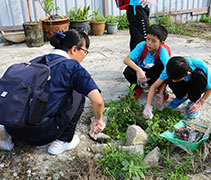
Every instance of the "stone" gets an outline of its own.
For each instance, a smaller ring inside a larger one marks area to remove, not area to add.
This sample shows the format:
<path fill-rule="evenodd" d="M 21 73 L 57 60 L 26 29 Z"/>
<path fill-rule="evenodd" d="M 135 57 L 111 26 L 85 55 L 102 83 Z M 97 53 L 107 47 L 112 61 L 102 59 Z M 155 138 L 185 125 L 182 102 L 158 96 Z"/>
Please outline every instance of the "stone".
<path fill-rule="evenodd" d="M 145 156 L 144 160 L 146 163 L 148 168 L 151 168 L 156 167 L 160 164 L 158 163 L 160 158 L 160 153 L 161 155 L 159 147 L 155 147 L 154 149 Z"/>
<path fill-rule="evenodd" d="M 147 140 L 148 136 L 145 132 L 141 127 L 136 125 L 131 125 L 133 126 L 129 126 L 126 133 L 126 139 L 125 146 L 135 145 L 140 144 L 145 144 Z"/>

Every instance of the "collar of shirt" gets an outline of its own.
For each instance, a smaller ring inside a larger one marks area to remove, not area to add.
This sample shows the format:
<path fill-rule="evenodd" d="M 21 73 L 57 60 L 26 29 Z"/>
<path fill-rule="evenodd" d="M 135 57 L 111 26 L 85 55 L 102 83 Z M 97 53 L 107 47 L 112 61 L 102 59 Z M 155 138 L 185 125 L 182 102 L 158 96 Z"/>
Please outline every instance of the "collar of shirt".
<path fill-rule="evenodd" d="M 54 49 L 51 53 L 51 54 L 55 54 L 63 56 L 67 58 L 67 59 L 71 59 L 70 58 L 66 51 L 59 49 Z"/>

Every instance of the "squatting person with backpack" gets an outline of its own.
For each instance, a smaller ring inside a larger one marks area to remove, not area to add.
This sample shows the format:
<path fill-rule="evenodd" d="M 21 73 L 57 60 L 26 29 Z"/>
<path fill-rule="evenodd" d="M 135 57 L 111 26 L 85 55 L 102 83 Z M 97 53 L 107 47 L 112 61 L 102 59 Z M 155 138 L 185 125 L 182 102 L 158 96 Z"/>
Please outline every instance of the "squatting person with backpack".
<path fill-rule="evenodd" d="M 50 68 L 50 80 L 46 83 L 45 88 L 46 93 L 48 93 L 48 100 L 44 111 L 49 113 L 48 114 L 43 121 L 35 125 L 30 125 L 26 127 L 18 127 L 2 126 L 0 127 L 1 135 L 4 134 L 5 142 L 4 144 L 0 144 L 4 149 L 11 150 L 13 146 L 10 135 L 14 138 L 22 141 L 28 144 L 37 146 L 51 143 L 48 149 L 49 154 L 59 154 L 65 151 L 76 147 L 80 140 L 78 136 L 74 134 L 76 126 L 84 109 L 85 97 L 86 96 L 90 99 L 94 113 L 95 118 L 90 125 L 91 133 L 98 134 L 104 128 L 104 124 L 102 120 L 102 114 L 104 110 L 104 103 L 98 87 L 88 72 L 80 64 L 87 55 L 90 42 L 88 37 L 85 33 L 72 30 L 69 31 L 56 33 L 50 40 L 51 45 L 56 48 L 49 54 L 45 55 L 45 59 L 47 59 L 50 65 L 55 59 L 60 58 L 60 61 Z"/>
<path fill-rule="evenodd" d="M 142 42 L 138 44 L 134 50 L 130 52 L 126 58 L 124 60 L 124 64 L 128 65 L 127 66 L 124 71 L 123 73 L 125 77 L 131 85 L 136 83 L 136 87 L 134 88 L 135 94 L 135 99 L 137 99 L 143 92 L 143 88 L 146 86 L 151 86 L 159 77 L 167 63 L 170 57 L 171 53 L 169 47 L 163 42 L 167 39 L 168 32 L 164 26 L 156 24 L 155 24 L 151 26 L 150 26 L 147 32 L 147 40 Z M 165 91 L 165 83 L 163 83 L 159 90 L 158 95 L 164 99 L 168 98 L 168 94 L 167 93 L 164 97 L 163 94 Z"/>

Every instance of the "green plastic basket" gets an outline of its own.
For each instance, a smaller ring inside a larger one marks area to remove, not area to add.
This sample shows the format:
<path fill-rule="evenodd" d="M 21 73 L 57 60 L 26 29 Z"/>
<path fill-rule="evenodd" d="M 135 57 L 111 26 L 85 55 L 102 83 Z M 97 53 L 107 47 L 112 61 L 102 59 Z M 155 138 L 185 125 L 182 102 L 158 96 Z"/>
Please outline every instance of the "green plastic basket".
<path fill-rule="evenodd" d="M 174 139 L 175 133 L 176 132 L 171 132 L 168 130 L 166 131 L 160 135 L 162 137 L 166 139 L 183 149 L 189 152 L 193 152 L 202 142 L 206 141 L 209 137 L 209 135 L 205 138 L 206 137 L 201 137 L 203 138 L 199 141 L 194 143 L 195 142 L 190 142 L 182 140 L 175 138 Z M 181 128 L 185 126 L 185 124 L 189 124 L 189 122 L 184 120 L 179 121 L 177 124 L 174 125 L 175 128 Z M 202 125 L 196 124 L 194 124 L 199 126 L 202 127 L 207 128 L 209 127 Z"/>

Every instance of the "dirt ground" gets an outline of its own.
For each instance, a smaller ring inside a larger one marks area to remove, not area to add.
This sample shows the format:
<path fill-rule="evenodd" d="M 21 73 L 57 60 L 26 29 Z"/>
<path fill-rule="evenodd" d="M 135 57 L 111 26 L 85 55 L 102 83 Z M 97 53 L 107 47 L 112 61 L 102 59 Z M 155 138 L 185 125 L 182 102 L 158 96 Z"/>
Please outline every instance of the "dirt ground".
<path fill-rule="evenodd" d="M 77 133 L 79 136 L 81 141 L 78 147 L 74 150 L 69 151 L 57 156 L 52 156 L 47 153 L 47 149 L 48 145 L 39 147 L 33 147 L 22 144 L 21 142 L 15 141 L 15 148 L 10 152 L 0 150 L 0 179 L 10 180 L 15 179 L 88 179 L 92 180 L 99 179 L 113 179 L 104 176 L 100 171 L 99 164 L 95 163 L 96 154 L 91 153 L 89 146 L 94 143 L 94 142 L 89 139 L 87 135 L 89 128 L 90 117 L 89 108 L 90 102 L 87 100 L 85 111 L 77 128 Z M 128 93 L 127 87 L 128 83 L 124 78 L 122 73 L 125 66 L 122 62 L 129 52 L 129 35 L 128 31 L 118 31 L 115 35 L 91 36 L 91 45 L 89 49 L 90 53 L 84 60 L 82 64 L 90 73 L 102 91 L 102 96 L 106 102 L 111 99 L 115 99 Z M 166 43 L 171 47 L 172 52 L 172 56 L 180 55 L 181 56 L 188 56 L 198 58 L 206 61 L 211 69 L 211 41 L 194 37 L 190 37 L 178 35 L 169 35 Z M 53 48 L 46 42 L 44 46 L 37 48 L 28 48 L 25 43 L 6 46 L 2 43 L 0 43 L 0 74 L 1 76 L 7 67 L 14 63 L 26 62 L 37 56 L 49 53 Z M 199 122 L 202 124 L 211 124 L 210 116 L 211 112 L 211 100 L 209 100 L 202 109 L 200 118 L 194 121 Z M 139 99 L 140 103 L 145 103 L 147 92 L 145 92 Z M 166 101 L 167 106 L 174 97 L 170 92 L 170 100 Z M 185 115 L 184 105 L 179 108 Z"/>

